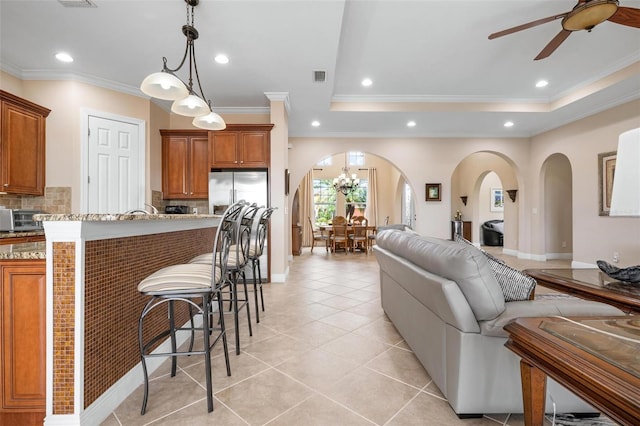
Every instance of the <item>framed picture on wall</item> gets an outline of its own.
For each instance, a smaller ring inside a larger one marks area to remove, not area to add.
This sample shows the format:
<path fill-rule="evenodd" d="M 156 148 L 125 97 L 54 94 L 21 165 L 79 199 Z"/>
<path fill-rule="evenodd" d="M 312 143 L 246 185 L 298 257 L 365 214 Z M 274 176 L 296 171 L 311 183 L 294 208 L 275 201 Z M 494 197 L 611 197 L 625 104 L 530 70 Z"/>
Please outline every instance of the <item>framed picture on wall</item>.
<path fill-rule="evenodd" d="M 439 183 L 427 183 L 426 186 L 426 201 L 441 201 L 441 184 Z"/>
<path fill-rule="evenodd" d="M 598 154 L 598 176 L 599 182 L 598 186 L 599 198 L 599 216 L 608 216 L 610 208 L 612 191 L 616 162 L 617 152 L 612 152 L 602 153 Z"/>
<path fill-rule="evenodd" d="M 502 188 L 491 188 L 490 192 L 491 196 L 490 205 L 490 212 L 500 212 L 504 211 L 504 193 Z"/>

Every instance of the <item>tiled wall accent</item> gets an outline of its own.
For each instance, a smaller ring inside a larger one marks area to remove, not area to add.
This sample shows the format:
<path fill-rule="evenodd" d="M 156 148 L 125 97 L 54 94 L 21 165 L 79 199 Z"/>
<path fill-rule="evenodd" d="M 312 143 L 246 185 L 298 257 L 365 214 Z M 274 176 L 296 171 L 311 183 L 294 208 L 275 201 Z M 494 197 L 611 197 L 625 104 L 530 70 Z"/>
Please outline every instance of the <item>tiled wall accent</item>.
<path fill-rule="evenodd" d="M 4 208 L 17 209 L 22 208 L 22 196 L 13 194 L 0 194 L 0 206 L 4 206 Z"/>
<path fill-rule="evenodd" d="M 53 323 L 55 324 L 53 338 L 54 363 L 53 368 L 54 373 L 53 384 L 53 414 L 73 414 L 74 410 L 74 331 L 75 301 L 74 297 L 75 287 L 75 243 L 57 242 L 53 244 L 53 274 L 54 278 L 53 301 Z"/>
<path fill-rule="evenodd" d="M 165 266 L 173 264 L 186 263 L 194 256 L 212 250 L 215 228 L 203 229 L 87 242 L 85 246 L 85 383 L 84 406 L 88 406 L 140 361 L 137 330 L 139 315 L 149 298 L 141 295 L 137 290 L 138 283 L 148 275 Z M 149 316 L 145 322 L 145 333 L 149 336 L 154 335 L 166 328 L 166 310 L 159 308 L 155 316 Z M 180 310 L 179 324 L 188 320 L 186 307 Z"/>
<path fill-rule="evenodd" d="M 56 214 L 67 214 L 71 213 L 71 187 L 45 187 L 45 196 L 33 196 L 9 194 L 4 195 L 0 195 L 0 205 L 7 208 L 18 209 L 32 209 L 41 210 L 47 213 Z"/>

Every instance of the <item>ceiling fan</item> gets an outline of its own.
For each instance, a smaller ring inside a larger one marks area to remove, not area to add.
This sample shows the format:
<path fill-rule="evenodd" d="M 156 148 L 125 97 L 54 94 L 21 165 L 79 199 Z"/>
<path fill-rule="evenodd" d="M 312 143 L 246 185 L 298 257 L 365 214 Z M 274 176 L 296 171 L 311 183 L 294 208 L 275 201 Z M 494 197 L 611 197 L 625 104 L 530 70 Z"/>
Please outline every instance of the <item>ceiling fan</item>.
<path fill-rule="evenodd" d="M 559 19 L 561 19 L 562 29 L 544 48 L 533 60 L 537 60 L 545 58 L 551 55 L 567 38 L 573 31 L 586 30 L 590 32 L 595 26 L 607 20 L 619 24 L 636 28 L 640 28 L 640 9 L 627 7 L 620 7 L 618 0 L 579 0 L 577 4 L 571 11 L 530 22 L 489 35 L 488 39 L 493 39 L 517 32 Z"/>

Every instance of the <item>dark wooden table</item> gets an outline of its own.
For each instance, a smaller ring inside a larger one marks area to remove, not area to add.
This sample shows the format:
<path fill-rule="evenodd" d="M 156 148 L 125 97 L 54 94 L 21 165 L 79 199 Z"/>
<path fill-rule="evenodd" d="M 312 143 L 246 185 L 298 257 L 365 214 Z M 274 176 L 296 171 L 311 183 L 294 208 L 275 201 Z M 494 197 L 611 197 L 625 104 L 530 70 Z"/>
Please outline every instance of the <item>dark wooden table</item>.
<path fill-rule="evenodd" d="M 521 357 L 521 372 L 525 426 L 542 426 L 544 422 L 546 385 L 546 377 L 549 376 L 614 420 L 623 425 L 638 425 L 640 417 L 640 340 L 640 319 L 633 316 L 615 317 L 587 317 L 566 319 L 558 317 L 544 318 L 520 318 L 504 327 L 510 336 L 505 346 Z"/>
<path fill-rule="evenodd" d="M 567 268 L 565 269 L 528 269 L 523 271 L 537 280 L 538 284 L 561 292 L 571 294 L 584 299 L 598 301 L 615 306 L 627 313 L 640 313 L 640 286 L 618 281 L 609 277 L 598 269 L 577 269 Z"/>

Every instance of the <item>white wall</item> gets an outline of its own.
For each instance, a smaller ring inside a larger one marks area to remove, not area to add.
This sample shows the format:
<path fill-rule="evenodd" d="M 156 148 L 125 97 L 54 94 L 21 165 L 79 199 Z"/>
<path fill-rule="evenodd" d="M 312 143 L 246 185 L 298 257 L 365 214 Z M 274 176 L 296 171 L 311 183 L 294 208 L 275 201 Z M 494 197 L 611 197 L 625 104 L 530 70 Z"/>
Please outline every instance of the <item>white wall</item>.
<path fill-rule="evenodd" d="M 533 186 L 527 205 L 529 219 L 531 243 L 527 250 L 536 253 L 545 253 L 545 225 L 543 216 L 545 199 L 540 173 L 546 159 L 557 152 L 563 154 L 570 160 L 572 171 L 572 191 L 573 259 L 578 265 L 584 263 L 592 265 L 599 259 L 612 262 L 613 252 L 620 252 L 620 266 L 640 265 L 640 218 L 598 216 L 598 184 L 597 157 L 598 153 L 616 151 L 619 134 L 634 128 L 640 127 L 640 101 L 635 101 L 610 109 L 532 138 L 531 153 L 527 161 L 531 164 L 527 181 Z M 536 209 L 536 214 L 531 212 Z"/>
<path fill-rule="evenodd" d="M 575 265 L 587 264 L 593 266 L 598 258 L 611 261 L 614 250 L 620 253 L 620 266 L 640 264 L 640 218 L 614 218 L 598 216 L 597 189 L 597 153 L 617 150 L 617 138 L 620 133 L 640 126 L 640 101 L 633 101 L 529 139 L 449 139 L 427 138 L 405 139 L 381 138 L 290 138 L 292 148 L 289 155 L 293 182 L 299 182 L 305 172 L 322 158 L 337 152 L 356 150 L 372 153 L 389 161 L 400 170 L 416 194 L 417 231 L 423 234 L 449 239 L 451 214 L 461 205 L 458 192 L 452 200 L 453 174 L 457 166 L 471 154 L 486 152 L 497 154 L 511 166 L 514 182 L 509 182 L 500 175 L 505 189 L 518 188 L 517 201 L 513 204 L 508 198 L 505 204 L 505 222 L 516 223 L 516 229 L 505 229 L 505 235 L 510 234 L 517 238 L 512 253 L 524 258 L 546 258 L 544 210 L 545 196 L 541 175 L 543 163 L 551 154 L 562 153 L 568 158 L 572 168 L 573 258 Z M 442 202 L 425 202 L 424 184 L 428 182 L 439 182 L 443 184 Z M 512 241 L 505 241 L 505 247 L 511 247 Z M 516 219 L 507 220 L 512 213 Z"/>

